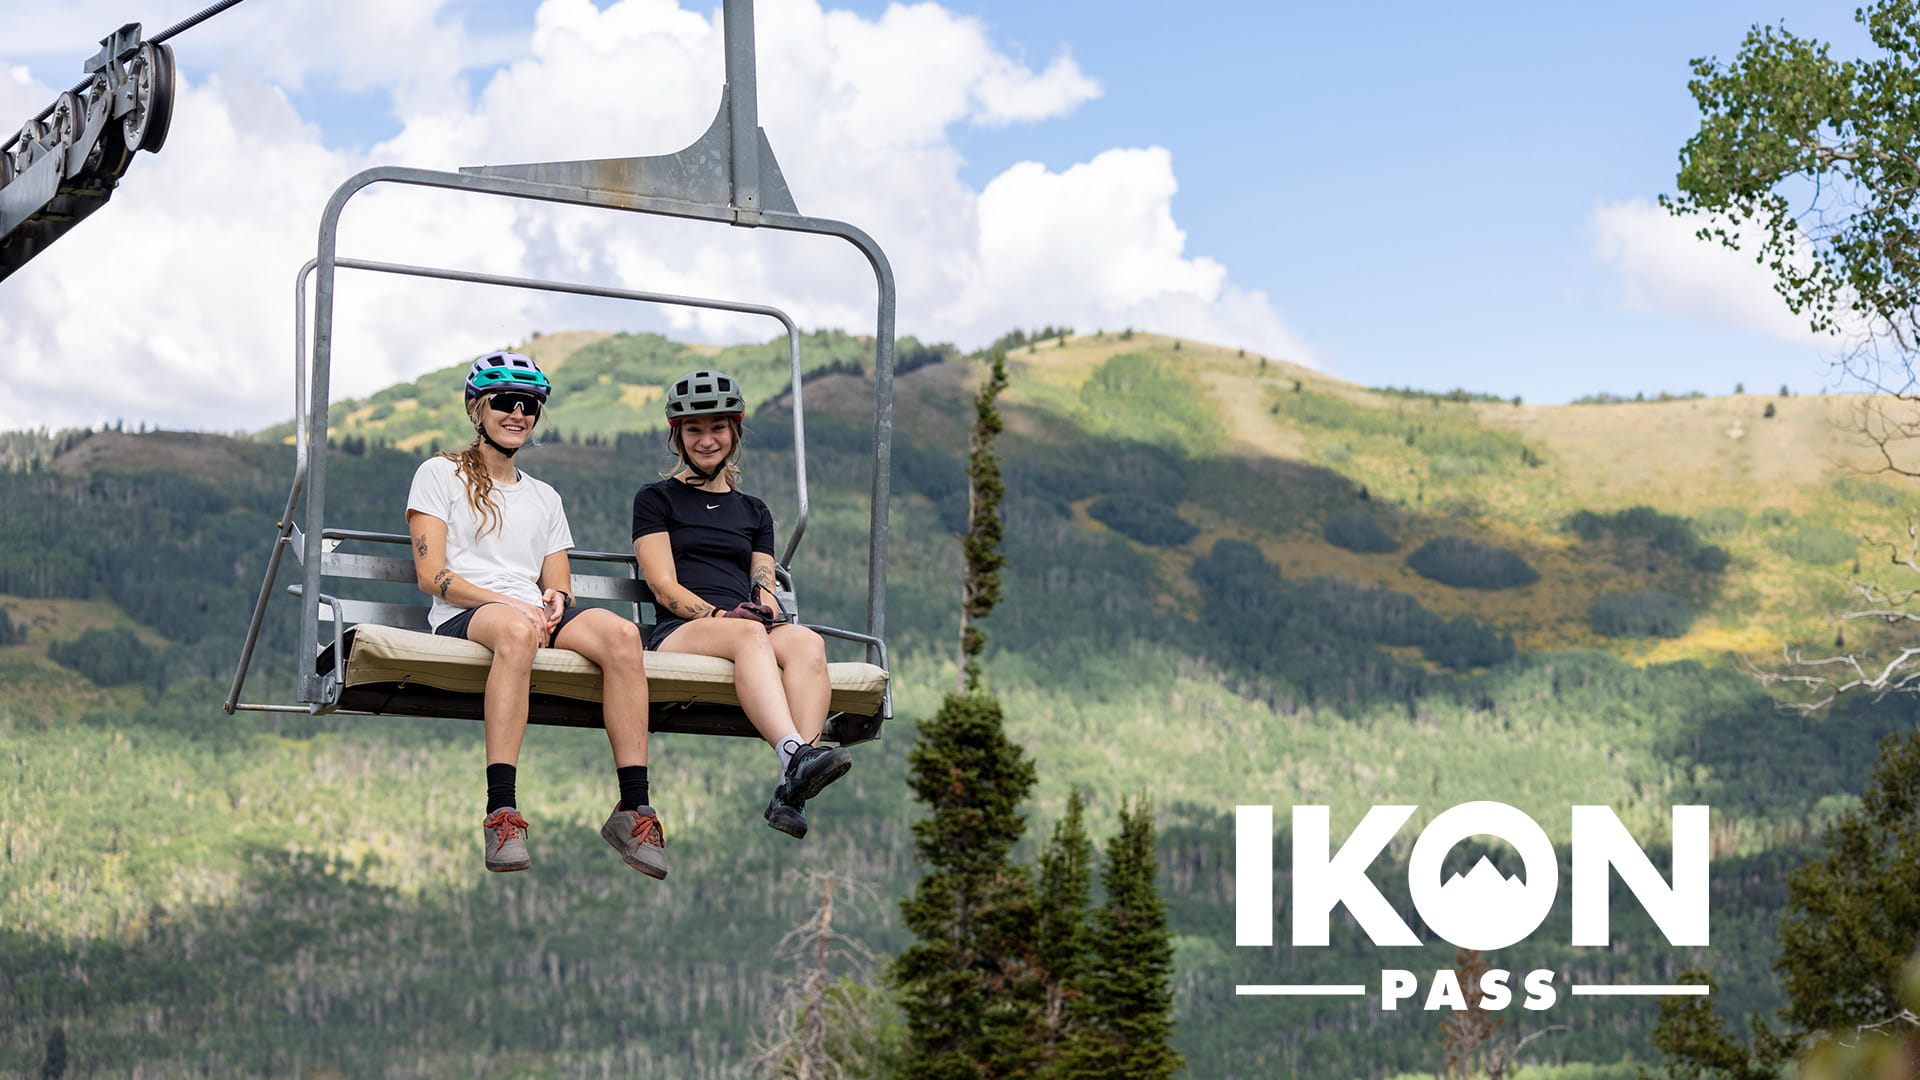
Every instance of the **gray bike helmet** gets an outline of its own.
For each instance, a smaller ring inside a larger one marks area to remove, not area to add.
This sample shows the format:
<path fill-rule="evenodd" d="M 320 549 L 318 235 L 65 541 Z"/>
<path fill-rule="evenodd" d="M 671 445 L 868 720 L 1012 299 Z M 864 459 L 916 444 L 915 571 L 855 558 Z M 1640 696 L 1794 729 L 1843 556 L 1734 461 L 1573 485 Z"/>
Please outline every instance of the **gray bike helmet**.
<path fill-rule="evenodd" d="M 698 370 L 689 373 L 669 384 L 665 398 L 665 414 L 670 426 L 676 426 L 685 418 L 712 415 L 729 415 L 744 418 L 745 403 L 737 382 L 725 373 L 713 370 Z"/>

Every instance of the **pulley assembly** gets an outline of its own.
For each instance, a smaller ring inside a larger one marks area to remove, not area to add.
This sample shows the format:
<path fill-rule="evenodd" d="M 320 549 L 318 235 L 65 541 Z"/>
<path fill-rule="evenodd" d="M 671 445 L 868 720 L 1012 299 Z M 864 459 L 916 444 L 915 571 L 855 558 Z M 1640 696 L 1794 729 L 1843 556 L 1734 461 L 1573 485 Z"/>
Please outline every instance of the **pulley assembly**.
<path fill-rule="evenodd" d="M 7 277 L 107 201 L 138 150 L 157 152 L 166 141 L 174 100 L 175 68 L 171 47 L 158 41 L 142 41 L 140 24 L 132 22 L 102 40 L 101 50 L 84 65 L 90 78 L 57 99 L 0 146 L 0 281 Z"/>

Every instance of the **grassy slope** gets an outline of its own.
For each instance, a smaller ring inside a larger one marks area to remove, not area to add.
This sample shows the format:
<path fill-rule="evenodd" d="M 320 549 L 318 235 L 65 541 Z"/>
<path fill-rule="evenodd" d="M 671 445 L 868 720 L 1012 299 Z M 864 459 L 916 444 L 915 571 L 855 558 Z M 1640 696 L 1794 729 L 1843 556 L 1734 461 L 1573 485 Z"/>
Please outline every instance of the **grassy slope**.
<path fill-rule="evenodd" d="M 1065 347 L 1016 351 L 1010 403 L 1027 403 L 1044 414 L 1073 413 L 1077 393 L 1100 364 L 1121 353 L 1140 352 L 1177 365 L 1205 387 L 1220 425 L 1205 444 L 1258 459 L 1311 461 L 1369 489 L 1379 513 L 1399 523 L 1400 552 L 1359 555 L 1323 542 L 1315 515 L 1303 515 L 1295 529 L 1275 533 L 1269 517 L 1247 522 L 1240 504 L 1181 507 L 1203 530 L 1184 550 L 1203 553 L 1223 535 L 1254 540 L 1293 577 L 1328 575 L 1408 592 L 1442 615 L 1474 615 L 1512 631 L 1524 650 L 1598 646 L 1635 661 L 1722 660 L 1730 653 L 1772 654 L 1787 640 L 1814 640 L 1844 596 L 1848 564 L 1813 567 L 1794 562 L 1765 543 L 1786 527 L 1766 527 L 1757 518 L 1762 507 L 1786 510 L 1799 522 L 1833 527 L 1861 538 L 1869 567 L 1902 535 L 1895 507 L 1842 494 L 1835 481 L 1878 471 L 1878 451 L 1854 429 L 1866 399 L 1854 395 L 1784 398 L 1749 395 L 1664 402 L 1579 406 L 1539 406 L 1421 401 L 1358 388 L 1320 373 L 1203 344 L 1135 332 L 1127 342 L 1112 334 L 1072 338 Z M 1595 595 L 1639 584 L 1636 568 L 1593 563 L 1563 524 L 1575 510 L 1614 511 L 1638 505 L 1689 518 L 1710 507 L 1745 508 L 1754 519 L 1739 535 L 1713 538 L 1736 557 L 1717 598 L 1690 634 L 1676 640 L 1624 642 L 1596 638 L 1585 626 L 1585 608 Z M 1482 428 L 1513 435 L 1545 460 L 1536 468 L 1509 461 L 1480 474 L 1446 475 L 1434 458 L 1405 446 L 1400 439 L 1304 424 L 1268 409 L 1291 393 L 1296 379 L 1306 394 L 1321 394 L 1428 427 Z M 1404 565 L 1404 553 L 1433 536 L 1462 532 L 1521 550 L 1543 575 L 1536 586 L 1493 592 L 1454 589 L 1423 578 Z M 1181 552 L 1163 556 L 1170 579 L 1182 579 Z M 1777 416 L 1761 418 L 1770 403 Z"/>
<path fill-rule="evenodd" d="M 1514 631 L 1524 648 L 1600 647 L 1638 663 L 1767 651 L 1785 637 L 1819 638 L 1846 566 L 1805 567 L 1766 544 L 1786 527 L 1761 525 L 1721 539 L 1736 559 L 1692 633 L 1664 643 L 1595 639 L 1585 627 L 1585 603 L 1596 593 L 1643 582 L 1645 574 L 1582 549 L 1559 525 L 1573 509 L 1779 507 L 1806 521 L 1880 534 L 1895 511 L 1839 492 L 1832 478 L 1858 452 L 1829 421 L 1842 399 L 1734 399 L 1567 408 L 1408 402 L 1285 365 L 1165 337 L 1105 335 L 1015 354 L 1008 445 L 1029 448 L 1117 434 L 1145 436 L 1199 457 L 1180 510 L 1204 531 L 1177 551 L 1131 545 L 1075 507 L 1059 546 L 1113 544 L 1136 553 L 1157 577 L 1142 588 L 1162 612 L 1203 612 L 1185 568 L 1222 536 L 1253 540 L 1294 579 L 1324 573 L 1407 591 L 1443 615 L 1471 614 Z M 7 924 L 38 936 L 49 958 L 115 941 L 144 963 L 164 963 L 200 925 L 228 926 L 249 942 L 276 926 L 246 913 L 290 889 L 318 912 L 397 911 L 385 942 L 353 935 L 324 987 L 298 975 L 302 954 L 258 944 L 272 970 L 221 986 L 211 1001 L 176 1000 L 183 1029 L 248 1021 L 248 985 L 283 986 L 356 1016 L 312 1033 L 319 1043 L 386 1038 L 355 987 L 396 935 L 420 934 L 419 963 L 458 968 L 465 947 L 427 928 L 476 917 L 493 903 L 566 916 L 538 931 L 541 950 L 581 964 L 630 918 L 610 907 L 627 887 L 583 833 L 604 799 L 604 750 L 586 733 L 537 732 L 526 761 L 557 872 L 524 888 L 472 880 L 465 821 L 441 812 L 471 786 L 469 732 L 396 730 L 379 721 L 345 723 L 333 735 L 236 736 L 250 750 L 237 759 L 151 733 L 138 753 L 110 720 L 137 706 L 64 676 L 44 658 L 47 638 L 125 619 L 99 602 L 0 600 L 35 626 L 27 644 L 0 649 L 9 703 L 49 693 L 57 714 L 1 737 L 40 785 L 68 792 L 48 805 L 13 804 L 0 813 L 14 884 Z M 1185 829 L 1166 853 L 1182 944 L 1182 1008 L 1207 1022 L 1185 1037 L 1226 1045 L 1244 1068 L 1301 1052 L 1275 1041 L 1220 986 L 1275 977 L 1229 946 L 1221 814 L 1235 802 L 1428 803 L 1500 796 L 1549 817 L 1572 802 L 1605 801 L 1641 811 L 1740 788 L 1739 766 L 1724 754 L 1718 777 L 1672 760 L 1671 745 L 1738 739 L 1706 718 L 1680 716 L 1606 734 L 1533 716 L 1435 705 L 1414 719 L 1280 709 L 1241 697 L 1228 674 L 1189 658 L 1123 648 L 1064 669 L 1037 654 L 999 656 L 993 668 L 1015 730 L 1042 765 L 1035 822 L 1050 823 L 1071 785 L 1092 791 L 1101 832 L 1119 795 L 1147 786 Z M 898 890 L 910 876 L 903 822 L 913 813 L 898 784 L 912 718 L 929 715 L 951 673 L 941 621 L 956 559 L 925 498 L 904 486 L 896 514 L 895 622 L 909 654 L 888 745 L 866 755 L 842 823 L 858 844 L 785 850 L 749 829 L 765 763 L 736 744 L 664 743 L 662 790 L 671 793 L 680 887 L 650 900 L 698 955 L 640 962 L 666 1009 L 693 985 L 763 984 L 765 930 L 794 922 L 803 904 L 784 888 L 761 908 L 740 901 L 818 859 Z M 1522 549 L 1544 576 L 1537 585 L 1494 593 L 1450 589 L 1411 574 L 1399 554 L 1357 556 L 1321 541 L 1318 525 L 1363 485 L 1408 550 L 1425 537 L 1462 532 Z M 1461 469 L 1393 434 L 1315 425 L 1276 411 L 1299 379 L 1302 390 L 1438 433 L 1508 432 L 1539 456 Z M 121 859 L 90 871 L 97 835 L 61 836 L 102 778 L 135 796 L 145 814 L 178 814 L 165 795 L 183 774 L 197 797 L 185 835 L 113 834 Z M 864 532 L 857 502 L 822 501 L 801 564 L 834 618 L 858 590 L 859 568 L 829 553 L 859 549 Z M 931 443 L 958 445 L 966 385 L 960 365 L 940 365 L 903 377 L 898 430 Z M 1805 839 L 1809 807 L 1772 805 L 1721 813 L 1716 849 L 1753 855 Z M 764 992 L 727 990 L 699 1031 L 734 1033 L 730 1044 L 658 1049 L 663 1060 L 700 1061 L 717 1076 L 739 1051 L 738 1020 L 764 1005 Z M 1778 896 L 1754 909 L 1762 924 L 1716 916 L 1716 957 L 1747 970 L 1768 950 L 1765 912 Z M 125 437 L 93 439 L 56 465 L 75 471 L 129 463 L 163 445 Z M 809 414 L 859 416 L 864 398 L 856 380 L 834 376 L 808 385 Z M 1113 357 L 1144 352 L 1172 382 L 1129 387 L 1094 380 Z M 697 910 L 714 902 L 753 925 L 742 952 L 713 944 Z M 859 467 L 822 455 L 814 467 L 821 490 L 861 491 Z M 860 913 L 860 932 L 883 948 L 899 945 L 890 902 Z M 462 1073 L 427 1037 L 404 1054 L 425 1076 Z M 1512 673 L 1497 693 L 1516 701 L 1554 693 L 1550 675 Z M 588 390 L 606 410 L 640 383 L 614 370 Z M 96 1008 L 101 1040 L 140 1014 L 132 1001 Z M 605 532 L 619 525 L 618 499 L 577 508 Z M 607 455 L 566 449 L 546 461 L 605 471 Z M 563 1009 L 578 989 L 558 975 L 540 993 Z M 5 1062 L 29 1067 L 34 1037 L 22 1029 Z M 193 467 L 218 465 L 217 445 L 194 446 Z M 591 1053 L 546 1054 L 563 1075 Z M 426 994 L 433 981 L 413 972 L 398 982 Z M 587 1048 L 607 1029 L 582 1020 Z M 80 730 L 48 720 L 94 714 Z M 1839 752 L 1865 753 L 1853 728 Z M 691 366 L 684 351 L 659 359 L 662 366 Z M 290 1015 L 329 1015 L 305 1000 Z M 1604 1058 L 1604 1039 L 1575 1051 Z M 1313 1019 L 1345 1027 L 1337 1008 Z M 72 861 L 43 862 L 68 843 Z M 778 454 L 761 475 L 784 476 Z M 791 519 L 770 479 L 776 514 Z M 1351 1072 L 1372 1071 L 1356 1049 Z M 614 534 L 582 543 L 619 547 Z"/>

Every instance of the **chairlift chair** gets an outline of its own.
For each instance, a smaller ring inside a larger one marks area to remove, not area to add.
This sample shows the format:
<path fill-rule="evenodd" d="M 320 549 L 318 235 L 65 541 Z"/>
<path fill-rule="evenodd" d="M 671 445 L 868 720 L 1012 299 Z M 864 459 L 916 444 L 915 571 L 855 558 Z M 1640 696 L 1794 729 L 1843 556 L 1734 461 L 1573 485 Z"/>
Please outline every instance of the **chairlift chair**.
<path fill-rule="evenodd" d="M 340 257 L 336 254 L 338 219 L 354 195 L 376 184 L 391 183 L 840 237 L 860 249 L 874 269 L 878 291 L 875 343 L 874 453 L 869 527 L 867 627 L 864 632 L 806 623 L 818 633 L 864 645 L 863 661 L 828 664 L 833 693 L 825 739 L 845 744 L 877 738 L 892 709 L 884 635 L 895 292 L 890 266 L 877 244 L 854 225 L 799 214 L 757 121 L 751 0 L 725 0 L 727 77 L 719 113 L 707 133 L 683 152 L 659 157 L 470 168 L 454 173 L 395 167 L 366 169 L 337 188 L 322 217 L 318 255 L 297 274 L 295 333 L 296 460 L 293 480 L 224 710 L 480 718 L 491 652 L 476 643 L 426 633 L 426 604 L 397 604 L 349 596 L 345 582 L 415 582 L 406 534 L 340 529 L 326 523 L 325 485 L 334 283 L 340 269 L 757 314 L 778 319 L 788 332 L 798 516 L 775 570 L 783 610 L 798 611 L 791 564 L 805 530 L 808 512 L 799 332 L 792 319 L 777 308 L 748 303 Z M 759 737 L 739 706 L 731 662 L 720 658 L 647 652 L 652 731 Z M 300 602 L 299 704 L 244 703 L 240 699 L 284 553 L 293 551 L 302 580 L 285 590 Z M 595 665 L 569 650 L 542 649 L 534 661 L 530 722 L 595 728 L 602 726 L 600 673 Z M 653 614 L 635 557 L 628 553 L 571 551 L 575 597 L 624 603 L 643 627 Z M 306 294 L 309 276 L 316 277 L 311 372 L 307 370 Z"/>

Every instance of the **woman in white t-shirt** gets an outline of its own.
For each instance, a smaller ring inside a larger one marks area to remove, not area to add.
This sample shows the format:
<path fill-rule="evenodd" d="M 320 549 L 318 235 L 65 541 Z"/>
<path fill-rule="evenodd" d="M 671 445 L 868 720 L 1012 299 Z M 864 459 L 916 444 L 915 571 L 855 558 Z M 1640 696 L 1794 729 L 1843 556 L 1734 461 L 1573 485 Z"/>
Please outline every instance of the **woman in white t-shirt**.
<path fill-rule="evenodd" d="M 408 496 L 407 518 L 419 587 L 433 598 L 429 621 L 437 635 L 463 637 L 485 646 L 495 654 L 485 689 L 484 714 L 488 800 L 483 829 L 487 870 L 516 872 L 531 865 L 524 837 L 529 825 L 517 809 L 516 762 L 528 720 L 531 671 L 537 649 L 548 646 L 576 651 L 603 669 L 603 712 L 620 786 L 620 799 L 601 833 L 631 867 L 657 879 L 666 876 L 662 827 L 649 801 L 647 774 L 648 692 L 638 626 L 608 610 L 573 605 L 567 552 L 574 544 L 559 495 L 549 486 L 517 469 L 512 458 L 529 441 L 552 388 L 532 358 L 502 351 L 474 360 L 465 383 L 466 408 L 477 438 L 462 452 L 437 454 L 418 467 Z"/>

